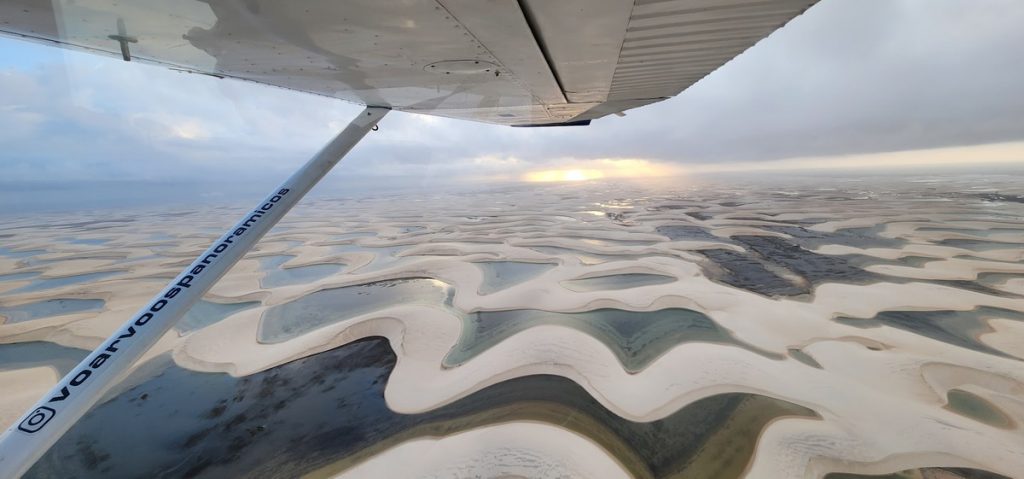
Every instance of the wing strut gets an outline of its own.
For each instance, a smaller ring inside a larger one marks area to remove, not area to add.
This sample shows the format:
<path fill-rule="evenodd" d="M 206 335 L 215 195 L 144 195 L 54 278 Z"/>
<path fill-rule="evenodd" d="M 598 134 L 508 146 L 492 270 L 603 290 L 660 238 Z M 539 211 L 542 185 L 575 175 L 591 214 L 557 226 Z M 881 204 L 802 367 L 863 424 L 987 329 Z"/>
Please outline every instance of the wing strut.
<path fill-rule="evenodd" d="M 332 168 L 367 134 L 390 109 L 369 106 L 318 153 L 215 242 L 138 312 L 72 370 L 25 415 L 6 430 L 0 438 L 0 478 L 17 478 L 23 474 L 124 375 L 128 368 L 148 350 Z"/>

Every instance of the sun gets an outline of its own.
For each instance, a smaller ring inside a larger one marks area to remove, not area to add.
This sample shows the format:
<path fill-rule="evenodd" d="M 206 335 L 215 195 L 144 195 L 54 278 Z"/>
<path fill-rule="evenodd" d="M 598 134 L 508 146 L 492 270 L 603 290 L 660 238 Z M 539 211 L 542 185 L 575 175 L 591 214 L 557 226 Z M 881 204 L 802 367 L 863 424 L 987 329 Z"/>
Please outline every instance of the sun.
<path fill-rule="evenodd" d="M 531 172 L 524 175 L 523 180 L 530 182 L 576 182 L 602 178 L 605 176 L 603 172 L 599 170 L 569 169 L 570 170 L 551 170 Z"/>
<path fill-rule="evenodd" d="M 563 181 L 583 181 L 589 178 L 587 176 L 582 170 L 568 170 L 563 173 Z"/>

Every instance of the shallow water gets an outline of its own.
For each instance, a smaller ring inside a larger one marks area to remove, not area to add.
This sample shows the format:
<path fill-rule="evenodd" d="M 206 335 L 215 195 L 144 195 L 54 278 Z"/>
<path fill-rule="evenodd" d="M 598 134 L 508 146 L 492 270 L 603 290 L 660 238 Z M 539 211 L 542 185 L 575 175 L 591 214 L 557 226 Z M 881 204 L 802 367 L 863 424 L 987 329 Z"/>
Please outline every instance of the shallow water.
<path fill-rule="evenodd" d="M 102 245 L 110 241 L 109 239 L 102 239 L 96 238 L 92 239 L 86 238 L 71 238 L 63 240 L 71 244 L 94 245 Z"/>
<path fill-rule="evenodd" d="M 985 320 L 992 318 L 1003 318 L 1024 321 L 1024 313 L 985 307 L 969 311 L 889 311 L 883 312 L 870 319 L 836 318 L 836 321 L 861 328 L 868 328 L 885 326 L 898 328 L 952 345 L 990 354 L 1024 361 L 1024 358 L 1018 358 L 988 346 L 978 340 L 978 336 L 991 330 Z"/>
<path fill-rule="evenodd" d="M 332 253 L 350 253 L 354 252 L 365 253 L 372 253 L 374 256 L 371 262 L 356 269 L 360 273 L 364 273 L 376 271 L 392 266 L 401 259 L 397 254 L 409 248 L 407 245 L 389 246 L 378 247 L 372 246 L 364 246 L 357 244 L 344 244 L 329 247 Z"/>
<path fill-rule="evenodd" d="M 281 255 L 260 259 L 261 267 L 268 272 L 260 281 L 261 286 L 265 288 L 271 288 L 308 283 L 329 277 L 339 273 L 346 267 L 342 264 L 318 264 L 314 265 L 284 268 L 280 266 L 295 256 Z"/>
<path fill-rule="evenodd" d="M 200 299 L 175 325 L 175 328 L 179 333 L 184 334 L 201 329 L 224 319 L 233 314 L 258 306 L 260 303 L 255 301 L 236 303 L 220 303 Z"/>
<path fill-rule="evenodd" d="M 671 240 L 676 241 L 682 240 L 697 241 L 728 242 L 714 235 L 708 230 L 699 226 L 685 225 L 667 225 L 656 228 L 657 232 L 666 236 Z"/>
<path fill-rule="evenodd" d="M 784 239 L 767 236 L 737 236 L 733 238 L 738 240 L 742 245 L 754 252 L 762 259 L 780 266 L 805 279 L 808 283 L 815 285 L 827 282 L 851 282 L 864 283 L 878 281 L 877 275 L 863 270 L 852 265 L 842 257 L 825 255 L 814 253 Z"/>
<path fill-rule="evenodd" d="M 49 317 L 83 312 L 98 311 L 103 308 L 105 301 L 98 299 L 61 298 L 28 303 L 12 306 L 0 306 L 0 315 L 6 318 L 5 323 L 14 323 Z"/>
<path fill-rule="evenodd" d="M 62 346 L 53 343 L 40 341 L 9 344 L 0 344 L 0 371 L 43 366 L 52 367 L 62 376 L 71 371 L 74 366 L 87 356 L 90 351 L 81 349 Z"/>
<path fill-rule="evenodd" d="M 108 271 L 82 274 L 70 276 L 39 279 L 33 281 L 29 284 L 13 290 L 8 293 L 26 293 L 59 288 L 87 283 L 91 283 L 120 274 L 122 271 Z"/>
<path fill-rule="evenodd" d="M 33 272 L 27 272 L 15 273 L 0 275 L 0 282 L 15 281 L 19 281 L 33 278 L 40 275 L 40 272 L 37 271 Z"/>
<path fill-rule="evenodd" d="M 597 254 L 584 251 L 561 247 L 553 246 L 528 246 L 529 249 L 556 257 L 561 256 L 566 256 L 575 257 L 588 263 L 599 263 L 621 259 L 625 259 L 619 255 L 613 255 Z"/>
<path fill-rule="evenodd" d="M 789 348 L 788 351 L 789 355 L 794 359 L 809 366 L 819 369 L 823 369 L 821 364 L 810 355 L 798 348 Z"/>
<path fill-rule="evenodd" d="M 940 468 L 926 468 L 902 471 L 897 473 L 880 475 L 868 475 L 844 473 L 831 473 L 826 475 L 824 479 L 1011 479 L 1006 476 L 982 470 L 967 468 L 944 467 Z"/>
<path fill-rule="evenodd" d="M 626 289 L 671 283 L 677 280 L 673 277 L 655 274 L 649 274 L 632 273 L 628 274 L 620 274 L 564 281 L 561 284 L 570 290 L 578 292 L 587 292 L 613 290 Z"/>
<path fill-rule="evenodd" d="M 560 313 L 527 309 L 504 311 L 478 312 L 464 316 L 464 329 L 459 341 L 446 357 L 444 362 L 446 367 L 454 367 L 464 363 L 505 339 L 530 328 L 542 325 L 555 325 L 568 327 L 585 332 L 603 342 L 619 359 L 627 371 L 638 372 L 666 351 L 683 343 L 697 341 L 730 344 L 760 352 L 738 340 L 708 317 L 696 311 L 675 308 L 648 312 L 637 312 L 614 309 L 605 309 L 576 313 Z"/>
<path fill-rule="evenodd" d="M 262 315 L 259 328 L 259 341 L 265 343 L 279 343 L 330 324 L 336 323 L 397 304 L 418 304 L 430 306 L 443 307 L 450 305 L 453 291 L 448 285 L 438 280 L 423 278 L 409 278 L 405 279 L 382 281 L 352 286 L 320 290 L 293 301 L 268 308 Z"/>
<path fill-rule="evenodd" d="M 947 397 L 948 407 L 952 410 L 965 416 L 995 427 L 1007 429 L 1013 428 L 1015 424 L 1007 415 L 985 399 L 966 391 L 958 389 L 952 389 L 947 392 Z"/>
<path fill-rule="evenodd" d="M 935 242 L 939 245 L 966 249 L 968 250 L 982 252 L 1024 246 L 1024 239 L 1020 242 L 1016 243 L 1004 242 L 993 242 L 988 240 L 972 239 L 945 239 Z"/>
<path fill-rule="evenodd" d="M 735 477 L 750 459 L 758 433 L 771 420 L 782 415 L 813 416 L 810 410 L 782 401 L 752 394 L 717 395 L 694 403 L 661 420 L 645 423 L 626 421 L 605 409 L 574 383 L 558 376 L 531 376 L 502 382 L 429 413 L 409 415 L 392 413 L 383 401 L 383 389 L 396 360 L 385 340 L 374 337 L 243 378 L 192 372 L 174 367 L 103 403 L 81 419 L 24 477 L 62 477 L 80 474 L 109 477 L 153 477 L 157 474 L 178 477 L 294 476 L 333 464 L 338 468 L 403 440 L 430 435 L 449 434 L 481 425 L 524 420 L 558 424 L 593 438 L 639 477 L 663 477 L 680 474 L 701 477 Z M 124 421 L 131 421 L 133 427 L 117 428 L 117 435 L 101 432 Z"/>
<path fill-rule="evenodd" d="M 25 258 L 45 253 L 46 251 L 42 249 L 22 249 L 20 248 L 16 249 L 0 246 L 0 256 L 4 256 L 12 258 Z"/>
<path fill-rule="evenodd" d="M 768 269 L 764 262 L 747 254 L 725 249 L 711 249 L 700 252 L 713 262 L 713 266 L 706 276 L 723 283 L 756 293 L 771 296 L 781 295 L 785 296 L 805 294 L 809 292 L 809 286 L 798 284 L 791 280 L 781 276 L 774 271 Z"/>
<path fill-rule="evenodd" d="M 546 263 L 532 263 L 505 261 L 476 262 L 475 264 L 483 273 L 483 279 L 478 293 L 485 295 L 500 291 L 538 276 L 554 268 L 556 264 Z"/>

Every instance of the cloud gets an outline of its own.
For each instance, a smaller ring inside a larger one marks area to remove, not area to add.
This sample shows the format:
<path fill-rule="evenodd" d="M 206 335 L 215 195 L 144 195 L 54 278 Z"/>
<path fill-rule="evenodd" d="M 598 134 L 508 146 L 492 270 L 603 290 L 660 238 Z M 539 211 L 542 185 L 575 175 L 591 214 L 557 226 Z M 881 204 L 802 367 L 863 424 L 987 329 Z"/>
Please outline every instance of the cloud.
<path fill-rule="evenodd" d="M 848 154 L 823 157 L 801 157 L 770 161 L 715 163 L 696 165 L 683 169 L 681 173 L 765 172 L 776 171 L 846 170 L 851 171 L 910 169 L 919 172 L 933 171 L 939 168 L 958 168 L 973 167 L 975 174 L 990 169 L 1010 167 L 1019 167 L 1024 165 L 1024 142 L 1009 142 L 980 145 L 946 147 L 889 152 Z"/>
<path fill-rule="evenodd" d="M 603 160 L 641 159 L 653 165 L 676 165 L 698 169 L 711 165 L 739 165 L 798 158 L 861 154 L 1024 140 L 1024 28 L 1024 3 L 1017 0 L 826 0 L 676 98 L 615 117 L 598 120 L 588 127 L 519 129 L 393 112 L 338 168 L 333 177 L 402 178 L 421 185 L 458 178 L 515 178 L 532 171 L 608 170 L 588 163 Z M 2 38 L 2 48 L 27 52 L 0 61 L 0 135 L 5 147 L 0 163 L 6 181 L 83 181 L 96 180 L 185 181 L 193 178 L 274 183 L 303 162 L 361 109 L 345 102 L 247 83 L 195 75 Z"/>

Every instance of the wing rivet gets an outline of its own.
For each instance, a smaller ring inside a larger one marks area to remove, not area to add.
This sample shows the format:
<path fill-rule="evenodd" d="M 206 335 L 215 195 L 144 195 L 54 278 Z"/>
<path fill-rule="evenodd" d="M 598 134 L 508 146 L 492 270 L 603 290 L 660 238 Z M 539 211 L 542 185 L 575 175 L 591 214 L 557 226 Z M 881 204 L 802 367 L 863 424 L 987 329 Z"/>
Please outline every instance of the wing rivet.
<path fill-rule="evenodd" d="M 434 72 L 439 74 L 443 72 L 446 76 L 454 74 L 459 75 L 489 74 L 493 71 L 498 71 L 498 65 L 494 63 L 484 60 L 475 60 L 468 59 L 464 60 L 454 60 L 440 61 L 429 64 L 424 67 L 424 71 Z"/>

